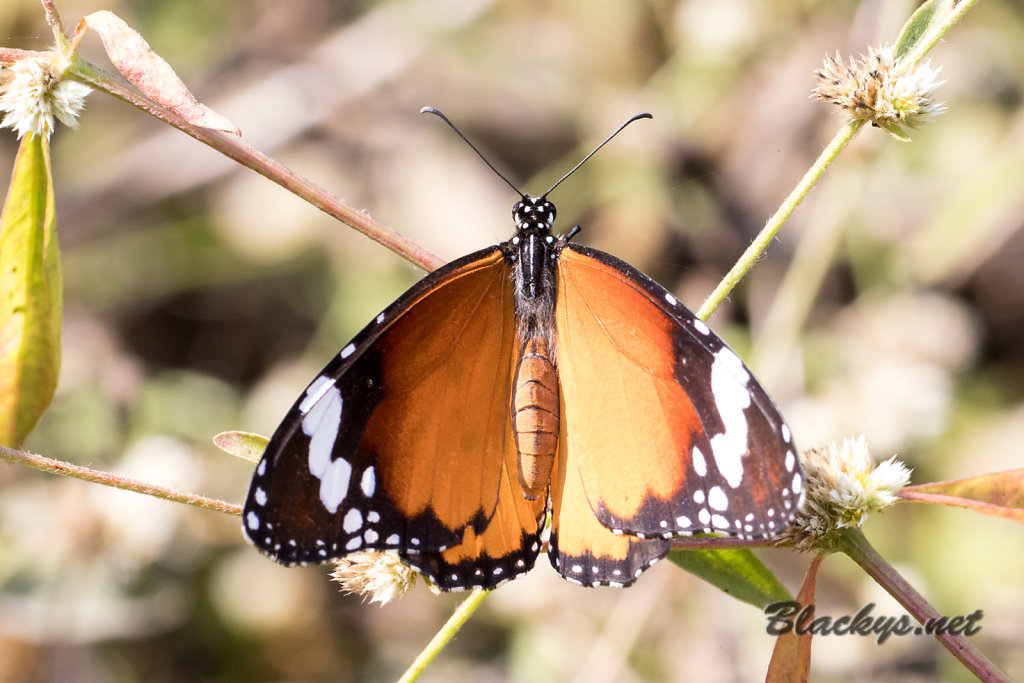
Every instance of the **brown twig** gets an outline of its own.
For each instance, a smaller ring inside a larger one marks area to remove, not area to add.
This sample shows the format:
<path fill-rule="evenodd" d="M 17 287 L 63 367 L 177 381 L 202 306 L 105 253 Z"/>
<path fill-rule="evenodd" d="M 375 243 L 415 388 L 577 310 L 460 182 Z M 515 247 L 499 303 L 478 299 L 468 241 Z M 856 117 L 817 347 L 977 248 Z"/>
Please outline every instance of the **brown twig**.
<path fill-rule="evenodd" d="M 279 162 L 243 143 L 236 137 L 190 124 L 176 114 L 146 98 L 125 82 L 80 58 L 76 58 L 68 76 L 114 96 L 179 129 L 230 158 L 271 180 L 321 210 L 426 270 L 431 271 L 444 264 L 444 260 L 372 218 L 364 212 L 355 208 L 320 186 L 299 175 Z"/>
<path fill-rule="evenodd" d="M 189 493 L 177 491 L 173 489 L 86 467 L 77 465 L 28 452 L 0 446 L 0 458 L 12 463 L 25 465 L 42 471 L 80 479 L 112 487 L 135 492 L 175 502 L 183 503 L 206 509 L 241 516 L 241 506 L 223 501 Z"/>
<path fill-rule="evenodd" d="M 840 549 L 849 556 L 906 609 L 916 619 L 924 625 L 939 619 L 940 615 L 915 588 L 911 585 L 887 562 L 873 548 L 859 529 L 848 529 L 841 536 Z M 988 659 L 962 635 L 954 635 L 940 630 L 930 633 L 973 673 L 984 682 L 1009 682 L 1008 678 Z"/>

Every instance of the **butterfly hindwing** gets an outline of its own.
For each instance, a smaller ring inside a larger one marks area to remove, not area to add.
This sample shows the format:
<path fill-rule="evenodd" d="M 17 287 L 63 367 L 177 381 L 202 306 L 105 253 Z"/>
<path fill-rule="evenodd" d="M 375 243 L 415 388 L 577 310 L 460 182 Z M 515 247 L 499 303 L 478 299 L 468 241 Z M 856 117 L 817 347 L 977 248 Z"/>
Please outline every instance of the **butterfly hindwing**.
<path fill-rule="evenodd" d="M 494 247 L 460 259 L 428 275 L 373 321 L 332 360 L 298 400 L 274 434 L 256 470 L 242 517 L 246 535 L 263 551 L 284 564 L 319 562 L 353 551 L 367 549 L 395 550 L 406 555 L 443 552 L 462 543 L 464 534 L 484 534 L 497 508 L 509 452 L 507 404 L 516 342 L 510 276 L 500 251 Z M 518 553 L 522 539 L 508 539 L 487 548 L 495 557 Z M 524 534 L 536 534 L 536 524 Z M 502 508 L 502 520 L 511 514 Z"/>
<path fill-rule="evenodd" d="M 736 355 L 666 290 L 627 264 L 607 254 L 569 243 L 559 252 L 556 321 L 559 368 L 564 411 L 566 462 L 577 461 L 585 497 L 601 524 L 616 531 L 646 537 L 668 537 L 707 531 L 762 538 L 773 536 L 785 527 L 802 497 L 802 480 L 789 430 L 766 394 Z"/>
<path fill-rule="evenodd" d="M 660 538 L 646 539 L 614 533 L 600 522 L 592 509 L 584 491 L 577 451 L 567 447 L 566 421 L 561 422 L 560 446 L 552 474 L 551 492 L 552 518 L 548 552 L 550 563 L 563 577 L 572 582 L 588 586 L 607 585 L 624 587 L 632 584 L 645 569 L 666 555 L 669 549 L 669 541 Z"/>
<path fill-rule="evenodd" d="M 402 556 L 406 562 L 429 576 L 443 590 L 461 590 L 469 588 L 491 589 L 531 570 L 541 547 L 540 535 L 546 523 L 546 498 L 530 500 L 525 497 L 517 478 L 516 452 L 513 443 L 506 453 L 501 472 L 497 506 L 485 530 L 479 534 L 472 528 L 468 528 L 460 544 L 439 553 L 422 553 Z M 509 423 L 506 433 L 511 442 L 511 427 Z"/>

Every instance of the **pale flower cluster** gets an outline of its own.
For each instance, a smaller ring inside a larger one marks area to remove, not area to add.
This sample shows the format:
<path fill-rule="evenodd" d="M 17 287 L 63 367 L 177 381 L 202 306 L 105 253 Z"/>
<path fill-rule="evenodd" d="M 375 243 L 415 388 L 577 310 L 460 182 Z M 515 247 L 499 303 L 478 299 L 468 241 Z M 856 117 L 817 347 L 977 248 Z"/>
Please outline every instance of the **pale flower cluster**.
<path fill-rule="evenodd" d="M 860 527 L 871 513 L 885 509 L 897 500 L 897 492 L 909 483 L 910 471 L 894 457 L 875 467 L 864 437 L 846 438 L 840 445 L 833 442 L 806 451 L 800 456 L 806 479 L 806 502 L 795 516 L 791 524 L 778 540 L 780 544 L 791 544 L 802 550 L 833 551 L 840 529 Z"/>
<path fill-rule="evenodd" d="M 935 99 L 935 92 L 944 81 L 938 81 L 939 69 L 931 67 L 928 59 L 911 66 L 895 56 L 895 49 L 891 44 L 877 48 L 873 47 L 858 60 L 844 61 L 838 52 L 833 56 L 826 56 L 823 67 L 814 72 L 819 82 L 813 93 L 815 98 L 835 104 L 844 110 L 851 119 L 861 119 L 883 128 L 903 139 L 907 138 L 902 126 L 915 127 L 936 117 L 947 108 Z"/>
<path fill-rule="evenodd" d="M 384 605 L 392 600 L 405 594 L 415 583 L 417 572 L 403 562 L 396 553 L 379 551 L 362 551 L 348 554 L 337 561 L 330 577 L 341 585 L 341 590 L 349 594 L 357 594 Z"/>
<path fill-rule="evenodd" d="M 78 126 L 76 118 L 84 107 L 86 96 L 92 91 L 88 86 L 71 80 L 62 80 L 63 69 L 58 68 L 56 55 L 41 55 L 20 60 L 0 71 L 0 111 L 4 116 L 0 126 L 14 129 L 20 138 L 29 135 L 51 136 L 55 126 L 55 119 L 70 127 Z"/>

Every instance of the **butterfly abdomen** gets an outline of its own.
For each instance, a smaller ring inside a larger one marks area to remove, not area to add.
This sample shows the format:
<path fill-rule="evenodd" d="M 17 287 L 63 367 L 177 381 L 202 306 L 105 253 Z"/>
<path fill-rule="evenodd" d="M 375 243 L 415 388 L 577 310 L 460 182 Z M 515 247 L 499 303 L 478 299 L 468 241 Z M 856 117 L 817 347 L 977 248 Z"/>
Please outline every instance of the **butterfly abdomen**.
<path fill-rule="evenodd" d="M 524 345 L 516 370 L 511 406 L 515 438 L 518 454 L 519 480 L 526 498 L 533 500 L 545 493 L 550 475 L 556 451 L 559 429 L 559 408 L 558 377 L 545 337 L 538 336 L 531 339 Z"/>

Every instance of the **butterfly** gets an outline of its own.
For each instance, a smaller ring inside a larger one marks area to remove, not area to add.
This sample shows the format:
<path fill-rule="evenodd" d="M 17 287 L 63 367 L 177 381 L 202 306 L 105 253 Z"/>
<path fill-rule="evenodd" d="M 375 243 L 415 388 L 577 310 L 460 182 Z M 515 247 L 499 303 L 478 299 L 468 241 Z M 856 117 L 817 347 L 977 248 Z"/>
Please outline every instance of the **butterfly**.
<path fill-rule="evenodd" d="M 579 226 L 559 238 L 551 233 L 557 210 L 547 195 L 630 122 L 650 114 L 634 116 L 545 193 L 537 197 L 521 193 L 437 110 L 423 109 L 444 119 L 521 198 L 512 209 L 517 232 L 509 241 L 471 253 L 428 274 L 382 312 L 335 355 L 299 397 L 275 431 L 255 471 L 243 512 L 243 532 L 260 551 L 286 565 L 317 563 L 368 550 L 393 552 L 445 591 L 494 587 L 532 569 L 548 532 L 548 559 L 562 577 L 577 584 L 627 586 L 669 551 L 671 538 L 705 532 L 766 539 L 781 533 L 803 500 L 803 479 L 790 429 L 738 355 L 662 286 L 615 256 L 572 242 Z"/>

